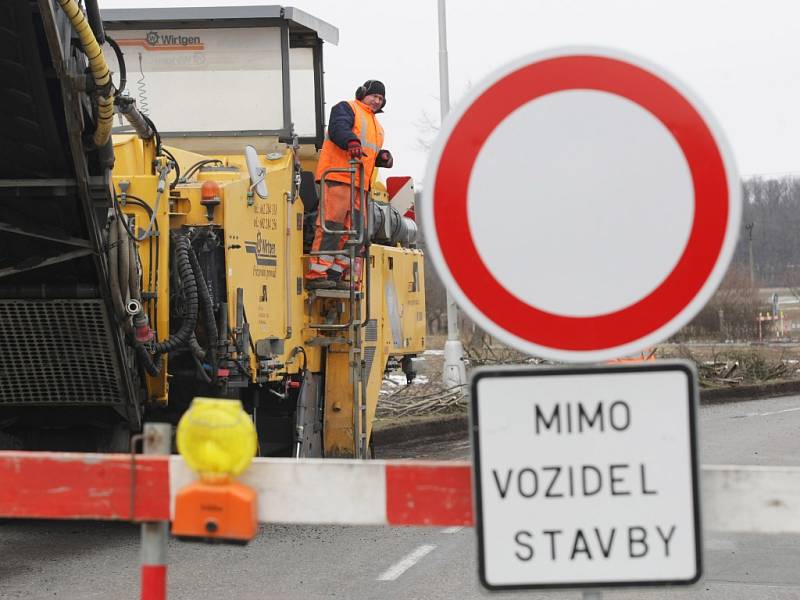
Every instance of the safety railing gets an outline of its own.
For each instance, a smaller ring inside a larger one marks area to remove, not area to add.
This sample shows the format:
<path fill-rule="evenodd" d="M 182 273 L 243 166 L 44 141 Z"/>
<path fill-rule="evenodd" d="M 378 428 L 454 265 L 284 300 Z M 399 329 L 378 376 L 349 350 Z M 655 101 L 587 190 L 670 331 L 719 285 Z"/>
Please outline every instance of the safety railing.
<path fill-rule="evenodd" d="M 364 281 L 366 308 L 366 319 L 360 319 L 359 326 L 364 327 L 370 318 L 371 292 L 370 254 L 369 249 L 370 212 L 369 201 L 364 186 L 364 166 L 360 161 L 352 160 L 349 168 L 331 168 L 322 172 L 320 179 L 319 223 L 324 233 L 339 235 L 347 235 L 348 257 L 350 264 L 349 298 L 350 306 L 348 321 L 344 323 L 312 323 L 315 329 L 325 331 L 343 331 L 351 328 L 357 321 L 353 308 L 357 300 L 356 291 L 355 264 L 359 247 L 364 246 L 362 274 Z M 332 173 L 347 173 L 350 177 L 349 187 L 350 195 L 350 215 L 356 215 L 356 197 L 359 197 L 359 219 L 351 219 L 352 224 L 357 222 L 356 228 L 332 229 L 326 225 L 325 208 L 326 178 Z M 335 251 L 320 250 L 308 252 L 311 256 L 335 255 Z"/>
<path fill-rule="evenodd" d="M 320 226 L 325 233 L 353 236 L 360 235 L 354 240 L 348 238 L 348 243 L 355 245 L 360 245 L 364 243 L 366 234 L 364 228 L 346 229 L 329 229 L 326 224 L 324 199 L 326 191 L 326 178 L 332 173 L 344 173 L 349 174 L 350 178 L 349 186 L 350 190 L 350 214 L 354 216 L 356 207 L 355 200 L 358 193 L 360 210 L 365 210 L 366 193 L 364 186 L 364 166 L 360 161 L 352 160 L 348 168 L 329 168 L 320 175 L 320 193 L 319 210 Z M 324 250 L 311 253 L 314 254 L 325 254 Z"/>

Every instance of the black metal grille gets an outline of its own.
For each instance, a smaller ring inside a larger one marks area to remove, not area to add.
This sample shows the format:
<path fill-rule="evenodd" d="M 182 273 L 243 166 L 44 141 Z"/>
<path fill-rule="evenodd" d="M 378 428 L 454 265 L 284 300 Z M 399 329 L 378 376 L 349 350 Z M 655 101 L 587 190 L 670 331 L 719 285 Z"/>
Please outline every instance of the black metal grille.
<path fill-rule="evenodd" d="M 370 342 L 374 342 L 378 340 L 377 320 L 371 319 L 366 323 L 365 330 L 365 341 Z"/>
<path fill-rule="evenodd" d="M 366 376 L 367 380 L 369 379 L 375 355 L 376 350 L 376 346 L 369 346 L 364 348 L 364 355 L 366 370 Z"/>
<path fill-rule="evenodd" d="M 0 405 L 19 404 L 55 405 L 74 404 L 120 404 L 124 402 L 122 383 L 116 368 L 109 324 L 103 300 L 56 300 L 42 301 L 20 300 L 0 300 Z"/>

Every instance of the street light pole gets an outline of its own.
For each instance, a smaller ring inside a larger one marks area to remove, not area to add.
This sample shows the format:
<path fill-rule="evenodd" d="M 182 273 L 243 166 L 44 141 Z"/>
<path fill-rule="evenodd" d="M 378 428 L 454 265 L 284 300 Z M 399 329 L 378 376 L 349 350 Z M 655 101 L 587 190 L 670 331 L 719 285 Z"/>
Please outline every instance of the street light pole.
<path fill-rule="evenodd" d="M 749 263 L 750 277 L 751 287 L 755 287 L 754 267 L 753 246 L 753 233 L 754 223 L 749 223 L 745 225 L 745 229 L 748 234 L 749 256 Z"/>
<path fill-rule="evenodd" d="M 459 334 L 458 319 L 458 308 L 448 289 L 446 293 L 447 313 L 447 324 L 448 336 L 444 350 L 444 360 L 443 383 L 448 387 L 466 384 L 466 374 L 463 359 L 464 353 Z M 449 95 L 449 74 L 446 35 L 446 13 L 445 0 L 438 0 L 439 61 L 440 89 L 440 107 L 441 121 L 442 123 L 450 108 Z"/>

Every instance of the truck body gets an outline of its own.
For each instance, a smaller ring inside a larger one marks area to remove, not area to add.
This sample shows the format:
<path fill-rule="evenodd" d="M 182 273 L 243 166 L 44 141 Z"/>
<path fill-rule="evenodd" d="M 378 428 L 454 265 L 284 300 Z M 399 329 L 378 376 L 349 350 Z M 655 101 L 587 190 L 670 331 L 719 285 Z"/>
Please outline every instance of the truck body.
<path fill-rule="evenodd" d="M 367 217 L 343 251 L 364 263 L 363 275 L 343 289 L 306 290 L 303 282 L 320 201 L 314 175 L 324 135 L 323 43 L 339 41 L 337 29 L 297 9 L 272 6 L 216 8 L 109 10 L 100 15 L 91 1 L 82 15 L 70 14 L 70 0 L 13 1 L 0 8 L 0 32 L 15 57 L 0 64 L 8 105 L 0 117 L 5 157 L 0 173 L 0 445 L 35 449 L 124 450 L 145 420 L 177 421 L 196 395 L 240 399 L 256 424 L 261 455 L 367 457 L 381 381 L 387 369 L 402 368 L 413 378 L 412 357 L 423 351 L 425 334 L 423 257 L 415 245 L 416 224 L 393 209 L 384 185 L 375 178 L 369 191 L 352 185 L 352 195 L 362 194 Z M 87 33 L 76 36 L 82 16 L 102 50 L 113 80 L 105 87 L 87 75 Z M 113 136 L 98 144 L 104 98 L 114 98 Z"/>

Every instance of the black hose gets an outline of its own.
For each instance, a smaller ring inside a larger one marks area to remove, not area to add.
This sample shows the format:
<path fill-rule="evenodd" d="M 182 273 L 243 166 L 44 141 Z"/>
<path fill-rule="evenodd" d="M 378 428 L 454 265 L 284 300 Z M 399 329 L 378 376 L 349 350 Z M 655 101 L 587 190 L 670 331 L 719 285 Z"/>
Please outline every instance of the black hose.
<path fill-rule="evenodd" d="M 223 161 L 219 159 L 205 159 L 195 163 L 188 168 L 186 172 L 182 178 L 182 182 L 186 181 L 198 170 L 204 166 L 208 164 L 215 164 L 224 165 Z"/>
<path fill-rule="evenodd" d="M 248 336 L 249 346 L 251 351 L 253 355 L 257 354 L 255 346 L 253 341 L 252 336 Z M 247 318 L 246 311 L 243 305 L 242 309 L 243 315 L 243 322 L 249 325 L 249 322 Z"/>
<path fill-rule="evenodd" d="M 122 221 L 125 230 L 128 235 L 133 241 L 138 242 L 144 241 L 148 238 L 139 239 L 133 231 L 131 230 L 123 216 L 116 194 L 116 189 L 114 189 L 114 206 L 118 216 Z M 147 203 L 137 196 L 126 194 L 126 201 L 139 206 L 147 212 L 149 217 L 153 217 L 153 210 Z M 157 220 L 153 219 L 154 225 L 154 231 L 158 234 L 158 225 Z"/>
<path fill-rule="evenodd" d="M 123 225 L 125 231 L 130 238 L 135 242 L 142 242 L 152 237 L 153 232 L 158 235 L 159 230 L 157 220 L 155 217 L 153 209 L 137 196 L 129 195 L 126 196 L 126 201 L 135 201 L 131 203 L 137 204 L 146 210 L 150 219 L 147 231 L 140 237 L 131 230 L 126 221 L 121 210 L 116 193 L 116 189 L 114 186 L 113 191 L 113 202 L 115 210 Z M 157 210 L 161 195 L 159 194 L 156 200 L 156 208 Z"/>
<path fill-rule="evenodd" d="M 155 363 L 160 362 L 158 357 L 152 357 L 144 345 L 134 341 L 133 346 L 141 364 L 146 372 L 153 377 L 159 376 L 160 372 L 160 366 Z"/>
<path fill-rule="evenodd" d="M 150 117 L 140 110 L 143 118 L 146 121 L 153 131 L 155 136 L 156 142 L 156 154 L 160 155 L 162 152 L 162 143 L 160 134 L 157 129 L 155 125 Z"/>
<path fill-rule="evenodd" d="M 154 132 L 144 117 L 144 115 L 137 109 L 135 100 L 129 96 L 115 96 L 115 104 L 117 107 L 118 113 L 125 117 L 128 123 L 139 138 L 143 140 L 149 140 L 154 136 Z"/>
<path fill-rule="evenodd" d="M 212 376 L 215 380 L 217 371 L 216 362 L 216 354 L 218 342 L 217 331 L 217 325 L 213 307 L 213 302 L 198 259 L 193 248 L 190 247 L 189 259 L 195 276 L 206 333 L 208 349 L 205 354 L 205 358 L 212 368 Z"/>
<path fill-rule="evenodd" d="M 127 81 L 127 71 L 123 53 L 117 42 L 109 36 L 106 36 L 105 41 L 110 45 L 116 56 L 119 70 L 119 84 L 116 89 L 115 93 L 115 97 L 120 96 L 125 89 Z"/>
<path fill-rule="evenodd" d="M 190 351 L 193 355 L 199 359 L 205 358 L 206 350 L 202 347 L 197 339 L 196 334 L 193 334 L 190 338 L 188 345 Z"/>
<path fill-rule="evenodd" d="M 303 357 L 303 365 L 300 371 L 304 373 L 307 371 L 307 357 L 305 349 L 301 346 L 297 346 L 292 349 L 291 356 L 294 357 L 297 353 L 302 353 Z"/>
<path fill-rule="evenodd" d="M 175 238 L 175 260 L 177 272 L 182 285 L 185 303 L 185 310 L 180 328 L 166 340 L 153 345 L 153 353 L 157 355 L 167 353 L 187 344 L 196 327 L 198 314 L 198 290 L 190 259 L 191 247 L 188 235 L 179 233 Z"/>
<path fill-rule="evenodd" d="M 87 18 L 91 29 L 98 43 L 102 45 L 106 39 L 102 20 L 97 0 L 86 0 L 85 3 Z"/>
<path fill-rule="evenodd" d="M 180 168 L 178 162 L 175 158 L 173 154 L 162 147 L 161 152 L 169 158 L 173 162 L 175 170 L 175 179 L 170 183 L 169 188 L 170 190 L 174 189 L 179 182 L 180 178 Z"/>

